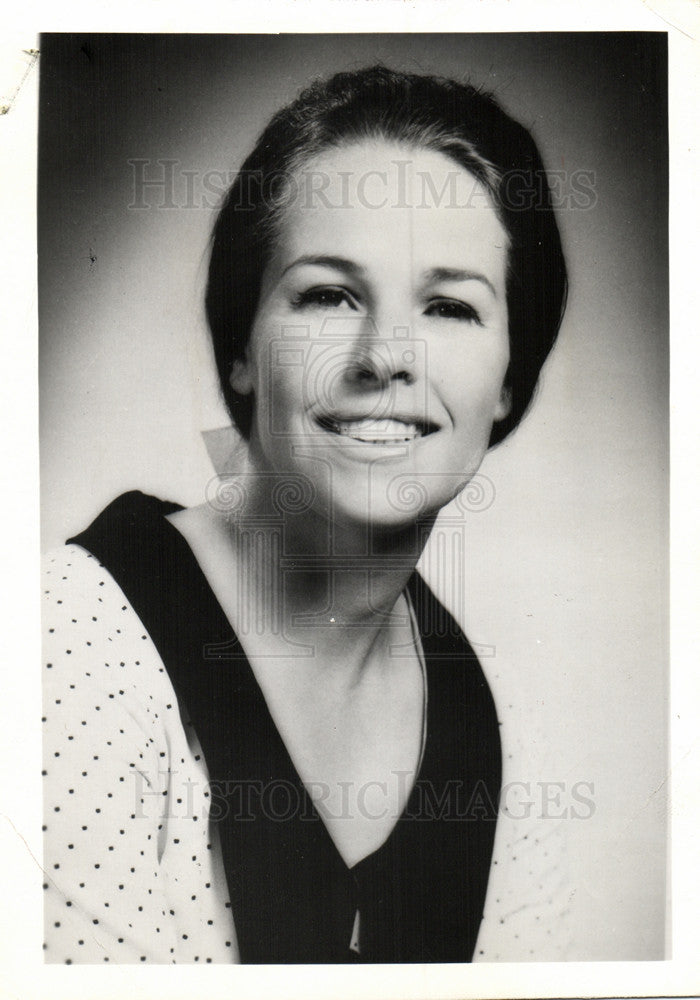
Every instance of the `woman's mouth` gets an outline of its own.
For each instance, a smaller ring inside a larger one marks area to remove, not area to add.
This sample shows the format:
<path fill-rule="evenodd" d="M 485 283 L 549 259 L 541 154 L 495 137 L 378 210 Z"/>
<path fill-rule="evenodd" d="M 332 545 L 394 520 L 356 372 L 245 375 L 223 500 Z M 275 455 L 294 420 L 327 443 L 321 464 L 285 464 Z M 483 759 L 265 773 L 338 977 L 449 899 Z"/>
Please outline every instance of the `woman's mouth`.
<path fill-rule="evenodd" d="M 355 419 L 343 419 L 331 416 L 317 417 L 317 423 L 326 431 L 367 444 L 385 445 L 390 444 L 402 444 L 413 441 L 437 430 L 435 425 L 419 421 L 390 418 L 377 419 L 368 417 Z"/>

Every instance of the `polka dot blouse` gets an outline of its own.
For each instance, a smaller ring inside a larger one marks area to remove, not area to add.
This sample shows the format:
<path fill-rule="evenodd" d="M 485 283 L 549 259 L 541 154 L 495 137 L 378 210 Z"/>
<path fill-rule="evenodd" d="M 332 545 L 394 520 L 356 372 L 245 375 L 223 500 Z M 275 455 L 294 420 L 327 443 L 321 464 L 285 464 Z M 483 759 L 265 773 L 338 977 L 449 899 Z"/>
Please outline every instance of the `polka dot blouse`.
<path fill-rule="evenodd" d="M 208 822 L 208 775 L 200 744 L 189 720 L 181 711 L 162 659 L 118 585 L 94 557 L 80 547 L 69 544 L 45 557 L 43 588 L 45 636 L 43 729 L 45 961 L 56 963 L 234 963 L 240 961 L 216 828 Z M 485 909 L 473 961 L 554 961 L 566 958 L 571 947 L 569 890 L 562 863 L 565 850 L 562 825 L 541 819 L 516 820 L 500 814 Z M 512 760 L 522 762 L 532 742 L 534 719 L 525 718 L 522 732 L 507 718 L 503 730 L 505 782 L 520 775 L 510 773 Z M 497 703 L 508 706 L 509 695 L 497 679 L 493 688 Z"/>
<path fill-rule="evenodd" d="M 174 691 L 157 651 L 114 580 L 89 553 L 77 546 L 67 546 L 46 556 L 43 580 L 45 634 L 44 691 L 44 867 L 45 961 L 61 963 L 232 963 L 238 960 L 234 927 L 216 831 L 208 822 L 208 777 L 199 742 L 188 719 L 182 718 Z"/>

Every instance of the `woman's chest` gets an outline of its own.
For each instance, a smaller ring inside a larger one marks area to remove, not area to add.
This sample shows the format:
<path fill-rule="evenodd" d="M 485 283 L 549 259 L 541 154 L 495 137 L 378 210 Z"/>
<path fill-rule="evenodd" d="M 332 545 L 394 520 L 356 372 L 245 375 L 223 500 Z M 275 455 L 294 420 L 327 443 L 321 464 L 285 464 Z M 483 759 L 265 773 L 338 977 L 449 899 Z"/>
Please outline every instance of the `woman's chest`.
<path fill-rule="evenodd" d="M 269 718 L 283 744 L 292 773 L 299 777 L 341 856 L 349 867 L 381 846 L 389 835 L 404 809 L 419 767 L 425 735 L 425 699 L 423 671 L 417 656 L 404 664 L 398 676 L 373 679 L 357 686 L 351 693 L 334 690 L 332 686 L 316 685 L 300 678 L 288 684 L 262 682 Z"/>

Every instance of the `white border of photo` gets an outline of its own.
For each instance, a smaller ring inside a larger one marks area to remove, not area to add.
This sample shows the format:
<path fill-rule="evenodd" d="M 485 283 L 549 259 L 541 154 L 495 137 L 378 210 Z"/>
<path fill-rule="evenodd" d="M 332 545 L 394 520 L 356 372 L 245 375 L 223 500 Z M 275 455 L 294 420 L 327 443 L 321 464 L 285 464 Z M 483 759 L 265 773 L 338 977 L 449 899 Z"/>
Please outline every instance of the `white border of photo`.
<path fill-rule="evenodd" d="M 698 99 L 700 8 L 694 0 L 594 1 L 575 6 L 541 0 L 292 0 L 252 4 L 214 0 L 205 7 L 145 0 L 109 4 L 84 0 L 51 6 L 39 2 L 6 10 L 0 54 L 0 88 L 7 111 L 0 118 L 2 178 L 4 313 L 2 344 L 4 455 L 3 514 L 6 536 L 1 598 L 4 682 L 2 860 L 1 996 L 25 998 L 200 998 L 386 998 L 687 996 L 700 992 L 699 936 L 700 854 L 698 775 L 698 566 L 700 562 L 698 499 L 698 275 L 700 220 L 698 206 Z M 36 239 L 36 154 L 38 75 L 34 55 L 40 31 L 237 32 L 428 32 L 435 31 L 667 31 L 669 41 L 671 169 L 671 325 L 672 507 L 671 511 L 672 637 L 670 782 L 671 822 L 666 962 L 544 963 L 457 966 L 257 967 L 44 967 L 41 950 L 40 725 L 38 560 L 39 556 Z"/>

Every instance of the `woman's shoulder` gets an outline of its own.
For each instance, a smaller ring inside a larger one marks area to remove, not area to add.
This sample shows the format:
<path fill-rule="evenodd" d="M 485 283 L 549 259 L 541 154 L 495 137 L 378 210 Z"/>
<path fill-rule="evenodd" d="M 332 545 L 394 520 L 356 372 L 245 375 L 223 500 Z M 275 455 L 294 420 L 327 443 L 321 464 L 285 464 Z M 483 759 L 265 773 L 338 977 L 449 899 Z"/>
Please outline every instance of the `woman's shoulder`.
<path fill-rule="evenodd" d="M 121 634 L 120 625 L 129 619 L 129 605 L 113 577 L 94 555 L 79 545 L 69 543 L 46 552 L 41 559 L 42 611 L 47 639 L 63 631 L 65 635 L 82 633 L 86 627 L 91 637 L 84 639 L 87 649 L 103 637 Z M 69 625 L 82 627 L 70 629 Z"/>
<path fill-rule="evenodd" d="M 60 608 L 67 589 L 74 595 L 84 593 L 86 597 L 95 594 L 100 597 L 102 592 L 95 588 L 108 585 L 106 577 L 110 576 L 96 557 L 80 545 L 70 542 L 50 549 L 41 555 L 42 588 L 45 604 L 53 602 Z"/>
<path fill-rule="evenodd" d="M 97 557 L 78 544 L 69 543 L 46 552 L 42 558 L 41 573 L 44 622 L 47 636 L 56 635 L 61 626 L 64 630 L 69 625 L 81 627 L 66 630 L 70 633 L 85 635 L 84 645 L 88 649 L 103 639 L 114 642 L 117 635 L 126 637 L 116 641 L 121 645 L 135 633 L 141 633 L 141 643 L 147 639 L 135 613 L 115 579 Z"/>
<path fill-rule="evenodd" d="M 42 601 L 44 672 L 43 685 L 46 703 L 53 705 L 58 698 L 65 709 L 67 699 L 80 714 L 88 703 L 94 712 L 100 711 L 103 719 L 118 712 L 151 731 L 155 708 L 175 704 L 174 693 L 162 660 L 136 612 L 113 577 L 94 555 L 74 543 L 46 552 L 42 560 Z"/>

